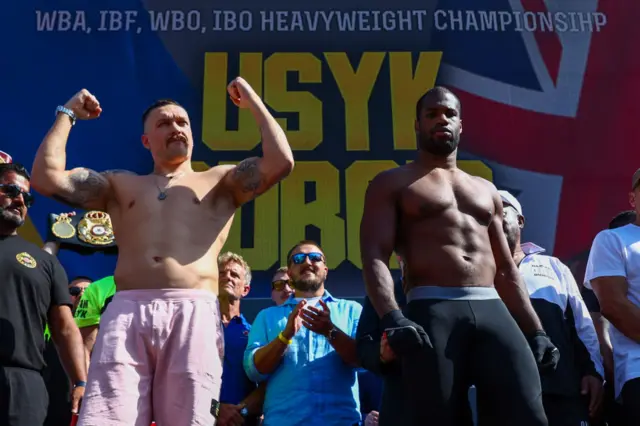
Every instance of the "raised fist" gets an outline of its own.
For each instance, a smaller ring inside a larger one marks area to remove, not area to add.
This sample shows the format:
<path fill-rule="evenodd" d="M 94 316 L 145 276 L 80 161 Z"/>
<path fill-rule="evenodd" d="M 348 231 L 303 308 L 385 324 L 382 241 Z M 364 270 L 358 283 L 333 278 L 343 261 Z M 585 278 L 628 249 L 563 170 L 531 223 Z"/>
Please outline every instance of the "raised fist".
<path fill-rule="evenodd" d="M 88 90 L 84 89 L 75 94 L 64 106 L 73 111 L 77 119 L 82 120 L 94 119 L 100 116 L 102 110 L 96 97 L 91 94 Z"/>
<path fill-rule="evenodd" d="M 248 82 L 241 77 L 237 77 L 230 82 L 227 88 L 230 98 L 235 105 L 241 108 L 248 108 L 252 103 L 256 103 L 260 99 Z"/>

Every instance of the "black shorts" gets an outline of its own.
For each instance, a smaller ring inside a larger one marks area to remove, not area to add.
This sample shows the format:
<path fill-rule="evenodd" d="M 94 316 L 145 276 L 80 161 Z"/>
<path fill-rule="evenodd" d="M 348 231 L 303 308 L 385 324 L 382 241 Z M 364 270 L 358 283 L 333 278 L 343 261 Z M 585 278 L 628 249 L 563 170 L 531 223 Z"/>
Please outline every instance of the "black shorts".
<path fill-rule="evenodd" d="M 404 407 L 411 415 L 410 425 L 420 426 L 430 424 L 441 426 L 472 425 L 472 420 L 468 400 L 468 388 L 474 383 L 477 389 L 478 421 L 479 426 L 548 426 L 542 402 L 539 373 L 530 347 L 515 321 L 493 288 L 474 287 L 470 288 L 418 287 L 411 290 L 407 296 L 406 316 L 423 327 L 431 339 L 433 347 L 418 351 L 402 358 L 402 371 L 407 403 Z"/>
<path fill-rule="evenodd" d="M 48 396 L 44 381 L 40 373 L 32 370 L 13 367 L 4 367 L 0 366 L 0 426 L 37 426 L 42 425 L 45 420 L 47 414 Z"/>
<path fill-rule="evenodd" d="M 589 399 L 581 396 L 572 397 L 556 395 L 543 395 L 543 404 L 548 420 L 550 426 L 587 426 L 591 424 L 589 419 L 588 408 Z"/>
<path fill-rule="evenodd" d="M 622 410 L 627 426 L 636 426 L 640 425 L 640 378 L 636 378 L 628 381 L 624 384 L 620 394 L 622 401 Z"/>

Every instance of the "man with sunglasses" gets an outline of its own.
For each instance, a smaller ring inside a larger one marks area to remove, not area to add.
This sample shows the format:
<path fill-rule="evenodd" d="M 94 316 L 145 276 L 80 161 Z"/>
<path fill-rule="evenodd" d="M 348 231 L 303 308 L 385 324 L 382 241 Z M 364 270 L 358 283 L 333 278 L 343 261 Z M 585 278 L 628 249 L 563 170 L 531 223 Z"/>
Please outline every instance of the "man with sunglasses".
<path fill-rule="evenodd" d="M 73 312 L 75 313 L 80 302 L 82 296 L 84 292 L 89 286 L 92 282 L 91 278 L 84 276 L 78 276 L 73 279 L 69 285 L 69 293 L 70 293 L 73 305 Z"/>
<path fill-rule="evenodd" d="M 73 384 L 71 409 L 77 412 L 86 382 L 86 371 L 80 334 L 73 320 L 67 276 L 57 258 L 17 235 L 18 228 L 23 225 L 33 198 L 30 192 L 30 176 L 23 166 L 15 163 L 0 164 L 0 283 L 0 376 L 0 423 L 15 426 L 25 426 L 42 425 L 47 414 L 48 396 L 42 375 L 45 364 L 44 358 L 45 336 L 44 324 L 48 324 L 52 338 L 56 345 L 62 362 Z"/>
<path fill-rule="evenodd" d="M 291 282 L 290 278 L 288 274 L 288 268 L 284 266 L 278 269 L 275 273 L 272 279 L 271 286 L 271 298 L 278 307 L 287 301 L 294 292 L 291 286 Z"/>
<path fill-rule="evenodd" d="M 387 341 L 401 363 L 410 425 L 436 424 L 442 426 L 461 424 L 471 383 L 477 386 L 479 423 L 527 426 L 546 426 L 538 368 L 554 369 L 560 354 L 545 333 L 512 257 L 502 227 L 502 202 L 495 186 L 487 180 L 467 174 L 457 167 L 457 151 L 462 131 L 460 100 L 445 87 L 434 87 L 422 96 L 416 104 L 415 129 L 419 149 L 415 161 L 380 173 L 371 182 L 366 192 L 360 232 L 360 246 L 367 294 L 381 320 L 381 328 L 387 331 Z M 405 259 L 406 309 L 401 312 L 394 297 L 394 285 L 388 261 L 394 251 Z"/>
<path fill-rule="evenodd" d="M 225 243 L 237 209 L 266 192 L 289 174 L 294 166 L 293 155 L 284 132 L 254 89 L 242 77 L 237 77 L 227 87 L 230 100 L 256 121 L 263 156 L 247 158 L 237 165 L 219 165 L 204 171 L 193 170 L 191 161 L 194 144 L 189 114 L 177 101 L 166 99 L 155 101 L 142 115 L 142 144 L 151 154 L 154 164 L 153 172 L 145 175 L 119 170 L 100 173 L 83 167 L 68 170 L 65 151 L 70 133 L 76 121 L 99 118 L 102 108 L 96 97 L 82 89 L 64 105 L 56 108 L 54 122 L 37 152 L 33 167 L 33 184 L 39 192 L 75 207 L 108 213 L 113 223 L 118 249 L 118 259 L 114 274 L 118 289 L 103 318 L 93 356 L 101 361 L 91 365 L 89 382 L 78 426 L 121 426 L 151 422 L 153 417 L 159 424 L 198 426 L 213 424 L 218 413 L 223 354 L 219 321 L 217 257 Z M 143 341 L 144 345 L 131 345 L 132 339 Z M 116 130 L 112 137 L 122 137 Z"/>
<path fill-rule="evenodd" d="M 267 308 L 258 314 L 252 326 L 244 359 L 244 367 L 250 379 L 257 382 L 266 382 L 266 395 L 264 405 L 264 426 L 292 426 L 296 425 L 315 426 L 347 426 L 358 425 L 361 419 L 356 371 L 357 360 L 355 337 L 362 306 L 356 302 L 335 298 L 324 288 L 328 270 L 324 254 L 316 242 L 304 241 L 292 247 L 287 256 L 289 273 L 296 293 L 282 305 Z"/>

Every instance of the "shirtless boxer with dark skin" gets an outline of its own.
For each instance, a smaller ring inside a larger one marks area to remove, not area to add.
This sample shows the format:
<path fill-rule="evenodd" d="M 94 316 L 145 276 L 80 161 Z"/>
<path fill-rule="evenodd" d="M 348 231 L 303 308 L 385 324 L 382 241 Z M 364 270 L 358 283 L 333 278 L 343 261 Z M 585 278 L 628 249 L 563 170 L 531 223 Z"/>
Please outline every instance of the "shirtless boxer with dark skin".
<path fill-rule="evenodd" d="M 114 275 L 118 290 L 105 315 L 102 322 L 92 360 L 90 378 L 80 424 L 114 426 L 149 425 L 152 416 L 159 424 L 184 425 L 211 425 L 213 409 L 219 393 L 221 368 L 220 358 L 222 347 L 218 302 L 218 255 L 225 242 L 237 208 L 268 190 L 291 172 L 295 162 L 285 134 L 256 93 L 244 79 L 237 77 L 227 88 L 233 104 L 251 111 L 261 132 L 263 156 L 246 159 L 236 166 L 220 165 L 203 172 L 194 172 L 191 166 L 193 140 L 189 117 L 185 109 L 172 100 L 155 102 L 144 114 L 142 144 L 151 152 L 154 162 L 153 173 L 141 176 L 125 171 L 98 172 L 85 168 L 66 169 L 65 149 L 75 116 L 79 120 L 96 118 L 103 112 L 98 100 L 84 89 L 59 109 L 55 122 L 39 148 L 33 167 L 33 186 L 42 194 L 53 197 L 73 207 L 109 212 L 120 254 Z M 142 346 L 131 343 L 137 338 L 148 339 L 151 348 L 156 342 L 163 347 L 149 359 L 135 351 Z M 114 392 L 99 392 L 106 386 Z M 158 336 L 152 335 L 159 329 L 164 331 Z"/>
<path fill-rule="evenodd" d="M 467 390 L 472 383 L 478 388 L 479 424 L 494 426 L 539 426 L 547 424 L 542 403 L 538 369 L 554 368 L 558 358 L 558 352 L 543 331 L 512 257 L 502 227 L 502 201 L 495 187 L 488 181 L 465 173 L 456 166 L 457 147 L 462 129 L 460 101 L 449 90 L 436 86 L 418 101 L 415 127 L 419 147 L 417 159 L 409 164 L 383 172 L 374 178 L 367 191 L 360 233 L 364 276 L 368 295 L 379 316 L 389 345 L 401 362 L 407 398 L 406 410 L 411 413 L 411 425 L 432 425 L 444 426 L 469 424 Z M 404 259 L 407 303 L 403 316 L 394 299 L 394 286 L 387 262 L 394 251 Z"/>

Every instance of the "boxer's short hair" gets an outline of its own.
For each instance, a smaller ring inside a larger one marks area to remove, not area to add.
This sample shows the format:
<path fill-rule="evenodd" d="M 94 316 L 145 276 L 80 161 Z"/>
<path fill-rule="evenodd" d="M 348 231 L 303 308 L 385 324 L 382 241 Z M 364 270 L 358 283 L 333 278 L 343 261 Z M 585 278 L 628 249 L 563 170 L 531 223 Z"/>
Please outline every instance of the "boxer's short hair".
<path fill-rule="evenodd" d="M 0 178 L 4 177 L 7 172 L 13 172 L 19 175 L 24 177 L 28 181 L 30 181 L 30 174 L 22 164 L 18 163 L 0 163 Z"/>
<path fill-rule="evenodd" d="M 461 103 L 458 97 L 451 91 L 445 87 L 441 86 L 435 86 L 422 95 L 419 99 L 416 104 L 416 119 L 419 120 L 421 111 L 422 111 L 424 100 L 429 97 L 434 95 L 441 96 L 445 96 L 449 95 L 453 96 L 456 100 L 458 111 L 459 117 L 461 117 Z"/>
<path fill-rule="evenodd" d="M 242 256 L 238 254 L 229 251 L 219 255 L 218 260 L 218 265 L 220 269 L 229 263 L 229 262 L 233 262 L 239 265 L 243 268 L 245 272 L 245 276 L 246 284 L 249 285 L 251 284 L 252 275 L 250 266 Z"/>
<path fill-rule="evenodd" d="M 184 107 L 176 101 L 172 99 L 161 99 L 157 100 L 153 103 L 143 112 L 142 117 L 142 123 L 143 129 L 149 115 L 156 109 L 169 105 L 174 105 L 184 109 Z"/>

